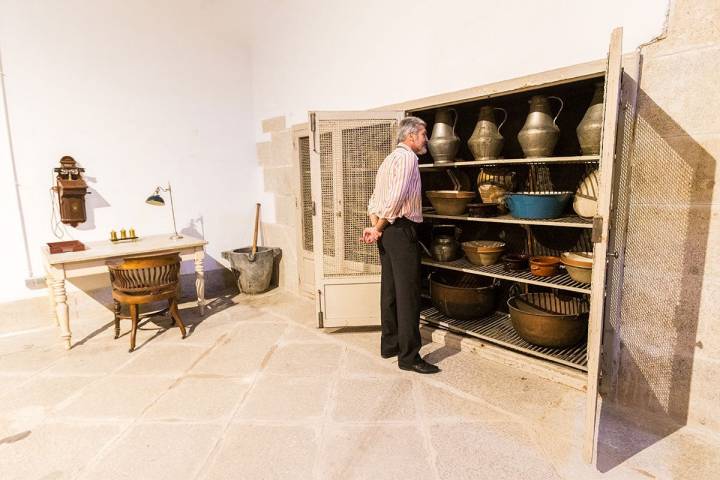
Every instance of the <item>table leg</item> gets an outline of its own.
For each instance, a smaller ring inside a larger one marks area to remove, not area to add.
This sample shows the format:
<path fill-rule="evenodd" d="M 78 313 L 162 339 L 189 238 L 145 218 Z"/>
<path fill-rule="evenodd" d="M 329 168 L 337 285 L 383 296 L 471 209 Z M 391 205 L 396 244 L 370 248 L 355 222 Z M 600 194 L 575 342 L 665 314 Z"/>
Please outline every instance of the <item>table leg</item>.
<path fill-rule="evenodd" d="M 50 280 L 52 292 L 54 299 L 56 316 L 61 330 L 61 337 L 64 340 L 66 349 L 70 350 L 71 344 L 71 334 L 69 322 L 69 308 L 67 302 L 67 296 L 65 286 L 65 277 L 64 270 L 58 269 L 53 269 L 50 273 L 51 278 Z"/>
<path fill-rule="evenodd" d="M 53 322 L 56 326 L 59 326 L 59 322 L 58 317 L 56 311 L 56 304 L 52 286 L 52 281 L 50 273 L 46 271 L 46 284 L 48 292 L 48 296 L 50 307 L 50 312 L 51 318 Z"/>
<path fill-rule="evenodd" d="M 205 303 L 205 277 L 203 260 L 204 260 L 205 253 L 203 249 L 199 249 L 195 251 L 195 256 L 196 288 L 199 310 L 201 316 L 204 315 Z"/>

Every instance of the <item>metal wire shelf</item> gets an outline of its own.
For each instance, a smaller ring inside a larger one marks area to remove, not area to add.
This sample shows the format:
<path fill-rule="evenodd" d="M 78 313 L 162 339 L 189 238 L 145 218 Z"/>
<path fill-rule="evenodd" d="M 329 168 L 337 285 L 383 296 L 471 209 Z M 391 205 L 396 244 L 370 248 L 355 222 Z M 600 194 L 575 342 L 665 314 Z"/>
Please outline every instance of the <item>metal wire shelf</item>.
<path fill-rule="evenodd" d="M 593 227 L 591 219 L 585 219 L 581 217 L 573 215 L 568 215 L 555 219 L 533 220 L 516 218 L 509 215 L 502 215 L 494 217 L 470 217 L 468 214 L 455 216 L 453 215 L 439 215 L 433 211 L 423 212 L 423 217 L 428 218 L 432 218 L 463 221 L 469 221 L 499 223 L 505 223 L 527 225 L 534 225 L 581 228 L 591 229 Z"/>
<path fill-rule="evenodd" d="M 552 348 L 533 345 L 520 338 L 512 326 L 510 315 L 503 312 L 494 312 L 483 318 L 468 320 L 458 320 L 446 316 L 433 307 L 428 307 L 421 311 L 420 318 L 425 323 L 457 333 L 481 339 L 507 348 L 525 354 L 587 372 L 587 346 L 585 342 L 573 347 L 561 348 Z"/>
<path fill-rule="evenodd" d="M 532 275 L 529 270 L 521 271 L 505 271 L 503 264 L 499 263 L 487 266 L 474 265 L 464 258 L 450 262 L 439 262 L 427 257 L 423 257 L 421 261 L 423 265 L 481 275 L 512 281 L 559 289 L 576 292 L 590 294 L 591 290 L 589 284 L 581 283 L 574 280 L 566 273 L 559 274 L 551 277 L 540 277 Z"/>
<path fill-rule="evenodd" d="M 474 166 L 497 166 L 513 164 L 560 164 L 583 163 L 595 163 L 599 162 L 599 155 L 587 155 L 583 156 L 546 157 L 511 159 L 499 159 L 472 161 L 461 161 L 438 165 L 432 164 L 419 164 L 419 169 L 435 169 L 451 167 Z"/>

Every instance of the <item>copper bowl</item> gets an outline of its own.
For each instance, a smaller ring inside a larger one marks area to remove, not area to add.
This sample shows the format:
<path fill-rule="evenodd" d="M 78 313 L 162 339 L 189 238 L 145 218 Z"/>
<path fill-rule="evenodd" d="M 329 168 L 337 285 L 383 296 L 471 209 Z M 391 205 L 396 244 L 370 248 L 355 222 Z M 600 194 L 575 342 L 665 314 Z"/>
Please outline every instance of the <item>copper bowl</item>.
<path fill-rule="evenodd" d="M 589 306 L 587 302 L 575 297 L 564 297 L 549 293 L 530 293 L 513 296 L 507 302 L 513 326 L 519 336 L 531 344 L 548 347 L 567 347 L 575 345 L 583 340 L 587 336 Z"/>
<path fill-rule="evenodd" d="M 467 206 L 476 196 L 475 192 L 456 190 L 436 190 L 434 191 L 427 191 L 426 194 L 437 214 L 444 215 L 451 215 L 455 216 L 462 215 L 466 212 Z"/>
<path fill-rule="evenodd" d="M 528 263 L 530 256 L 526 254 L 506 254 L 501 258 L 505 271 L 522 271 L 528 269 Z"/>
<path fill-rule="evenodd" d="M 499 215 L 499 203 L 472 203 L 467 206 L 469 216 L 472 217 L 484 218 L 493 217 Z"/>
<path fill-rule="evenodd" d="M 529 258 L 530 272 L 536 276 L 553 276 L 557 274 L 561 263 L 561 258 L 554 256 L 534 256 Z"/>

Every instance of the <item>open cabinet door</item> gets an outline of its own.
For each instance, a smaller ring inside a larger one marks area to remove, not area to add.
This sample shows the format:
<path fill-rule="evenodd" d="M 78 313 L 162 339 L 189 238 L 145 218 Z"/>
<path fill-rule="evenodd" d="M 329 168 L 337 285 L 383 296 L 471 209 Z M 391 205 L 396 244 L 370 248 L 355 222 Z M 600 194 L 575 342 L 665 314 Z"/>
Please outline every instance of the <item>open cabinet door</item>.
<path fill-rule="evenodd" d="M 396 145 L 398 125 L 404 114 L 396 111 L 386 112 L 369 111 L 365 112 L 310 112 L 310 154 L 313 209 L 313 225 L 316 303 L 319 327 L 332 327 L 374 325 L 380 324 L 380 264 L 377 246 L 364 244 L 360 240 L 364 228 L 368 226 L 367 205 L 375 184 L 375 177 L 380 164 Z"/>
<path fill-rule="evenodd" d="M 588 360 L 587 398 L 583 455 L 586 462 L 592 463 L 595 455 L 598 435 L 598 425 L 600 362 L 602 343 L 608 258 L 607 253 L 610 226 L 614 162 L 616 157 L 616 144 L 621 88 L 622 66 L 622 28 L 617 28 L 612 32 L 607 62 L 605 81 L 604 109 L 599 170 L 600 175 L 598 202 L 598 212 L 593 222 L 594 264 L 592 275 L 591 304 L 589 316 L 589 324 L 587 350 Z"/>

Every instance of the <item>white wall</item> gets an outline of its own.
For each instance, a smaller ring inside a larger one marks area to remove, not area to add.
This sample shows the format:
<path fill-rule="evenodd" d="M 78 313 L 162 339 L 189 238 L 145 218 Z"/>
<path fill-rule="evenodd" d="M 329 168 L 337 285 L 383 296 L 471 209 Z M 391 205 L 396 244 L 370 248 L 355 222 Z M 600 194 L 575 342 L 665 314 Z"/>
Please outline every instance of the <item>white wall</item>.
<path fill-rule="evenodd" d="M 52 170 L 63 155 L 71 155 L 85 168 L 93 191 L 88 197 L 88 222 L 76 228 L 66 227 L 67 237 L 83 241 L 107 238 L 111 229 L 134 226 L 140 236 L 172 231 L 169 208 L 152 207 L 143 202 L 157 184 L 172 181 L 179 230 L 193 227 L 209 241 L 208 256 L 219 260 L 221 251 L 249 243 L 254 204 L 259 195 L 261 180 L 255 157 L 250 78 L 250 60 L 243 2 L 224 0 L 120 0 L 0 0 L 0 50 L 4 65 L 7 105 L 34 275 L 44 276 L 39 250 L 44 243 L 56 240 L 51 233 L 49 192 Z M 0 302 L 32 294 L 23 284 L 28 275 L 10 168 L 10 155 L 4 125 L 0 119 L 0 201 L 4 220 L 0 242 L 4 271 L 0 278 Z M 211 259 L 205 269 L 214 268 Z"/>
<path fill-rule="evenodd" d="M 667 9 L 667 0 L 617 0 L 595 1 L 479 0 L 421 0 L 405 1 L 365 0 L 361 2 L 267 0 L 256 6 L 254 14 L 252 68 L 255 133 L 261 137 L 258 119 L 287 115 L 289 124 L 307 121 L 307 110 L 339 110 L 366 109 L 507 79 L 598 59 L 606 56 L 611 30 L 617 26 L 624 26 L 624 47 L 627 52 L 662 33 Z"/>

